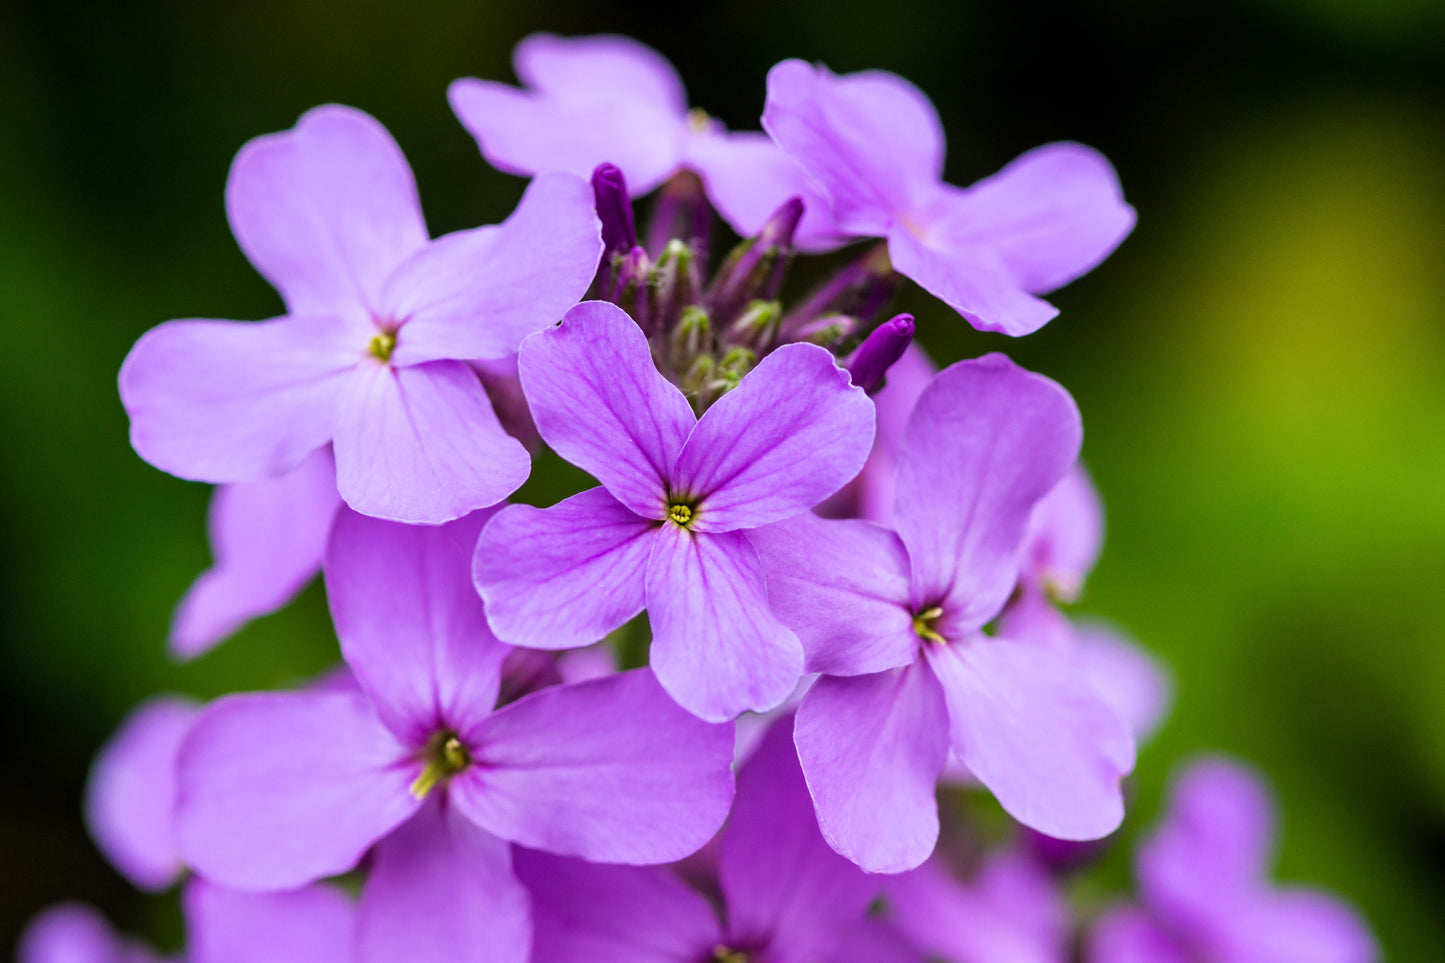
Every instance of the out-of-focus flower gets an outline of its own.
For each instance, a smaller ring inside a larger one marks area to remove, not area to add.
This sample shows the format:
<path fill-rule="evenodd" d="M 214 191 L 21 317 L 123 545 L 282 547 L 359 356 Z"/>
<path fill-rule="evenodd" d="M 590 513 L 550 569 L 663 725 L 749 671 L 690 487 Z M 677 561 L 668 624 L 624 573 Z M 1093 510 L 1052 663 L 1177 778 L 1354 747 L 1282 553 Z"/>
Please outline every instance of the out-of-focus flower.
<path fill-rule="evenodd" d="M 788 59 L 770 70 L 763 127 L 828 195 L 837 228 L 847 234 L 886 238 L 892 266 L 959 312 L 978 329 L 1020 336 L 1035 331 L 1059 312 L 1036 296 L 1056 289 L 1093 268 L 1117 246 L 1134 226 L 1134 212 L 1124 201 L 1113 167 L 1097 152 L 1077 144 L 1049 144 L 1026 153 L 993 176 L 964 189 L 943 183 L 944 134 L 932 104 L 921 91 L 895 74 L 874 71 L 838 76 L 823 67 Z"/>
<path fill-rule="evenodd" d="M 1374 938 L 1363 920 L 1339 898 L 1321 891 L 1297 886 L 1275 886 L 1268 878 L 1274 841 L 1273 806 L 1259 777 L 1239 764 L 1225 758 L 1206 758 L 1192 764 L 1177 777 L 1163 823 L 1139 850 L 1136 862 L 1141 905 L 1115 907 L 1097 922 L 1089 940 L 1089 963 L 1372 963 L 1380 954 Z"/>
<path fill-rule="evenodd" d="M 887 925 L 868 918 L 868 908 L 884 880 L 864 873 L 834 852 L 821 837 L 791 739 L 792 719 L 786 715 L 775 722 L 739 772 L 737 802 L 717 842 L 716 866 L 709 869 L 703 887 L 720 895 L 720 912 L 670 868 L 610 867 L 519 850 L 515 856 L 518 873 L 533 894 L 538 937 L 531 963 L 589 963 L 596 960 L 643 961 L 650 963 L 852 963 L 923 963 L 900 941 L 872 931 Z"/>
<path fill-rule="evenodd" d="M 807 209 L 794 241 L 803 250 L 827 249 L 843 241 L 834 228 L 826 199 L 790 158 L 760 132 L 731 132 L 698 109 L 689 110 L 683 84 L 670 63 L 657 52 L 627 37 L 605 36 L 566 38 L 538 33 L 525 38 L 514 51 L 514 68 L 525 88 L 470 78 L 453 82 L 448 96 L 456 115 L 477 140 L 484 158 L 497 169 L 526 176 L 561 170 L 586 178 L 602 163 L 620 168 L 634 197 L 646 194 L 683 169 L 699 174 L 711 202 L 740 236 L 756 234 L 771 214 L 790 197 L 802 197 Z"/>
<path fill-rule="evenodd" d="M 227 204 L 233 232 L 252 262 L 284 295 L 288 315 L 259 323 L 200 320 L 171 321 L 143 335 L 126 359 L 119 379 L 135 449 L 151 464 L 184 478 L 219 483 L 254 481 L 288 473 L 329 442 L 333 448 L 340 497 L 361 513 L 402 521 L 438 523 L 499 501 L 525 481 L 531 464 L 523 446 L 504 432 L 470 361 L 506 358 L 529 333 L 555 322 L 592 282 L 601 252 L 600 230 L 587 182 L 558 173 L 535 180 L 508 221 L 429 241 L 409 167 L 393 140 L 372 117 L 349 108 L 330 106 L 310 111 L 289 131 L 258 138 L 239 152 L 227 186 Z"/>
<path fill-rule="evenodd" d="M 802 673 L 803 653 L 795 635 L 772 615 L 750 530 L 798 516 L 842 486 L 863 464 L 872 438 L 872 405 L 828 352 L 814 345 L 786 345 L 773 352 L 698 420 L 683 394 L 658 373 L 641 330 L 610 302 L 586 302 L 569 312 L 561 325 L 530 338 L 520 350 L 519 372 L 539 430 L 552 448 L 603 484 L 545 509 L 509 505 L 487 525 L 477 549 L 473 573 L 494 631 L 507 642 L 541 649 L 589 645 L 647 608 L 653 637 L 649 661 L 663 687 L 687 709 L 711 721 L 730 720 L 744 710 L 770 710 L 792 691 Z"/>
<path fill-rule="evenodd" d="M 508 841 L 590 859 L 643 863 L 676 860 L 700 847 L 722 822 L 732 796 L 732 730 L 701 722 L 674 705 L 646 669 L 542 689 L 494 711 L 506 647 L 494 639 L 466 572 L 484 512 L 438 527 L 396 525 L 347 512 L 338 519 L 328 548 L 327 589 L 342 649 L 361 689 L 236 695 L 217 701 L 200 716 L 182 746 L 178 768 L 177 834 L 188 863 L 217 883 L 252 890 L 280 890 L 349 870 L 375 846 L 357 920 L 360 960 L 384 963 L 407 958 L 526 961 L 531 934 L 526 895 L 511 873 Z"/>
<path fill-rule="evenodd" d="M 1019 575 L 1018 553 L 1034 506 L 1063 476 L 1077 456 L 1082 430 L 1074 401 L 1057 383 L 1019 368 L 999 354 L 946 368 L 924 391 L 912 414 L 899 452 L 894 532 L 864 520 L 827 520 L 810 516 L 754 533 L 774 610 L 804 644 L 808 670 L 824 673 L 799 708 L 795 739 L 824 834 L 835 847 L 870 871 L 900 871 L 919 865 L 933 849 L 939 831 L 934 787 L 951 749 L 1016 819 L 1062 839 L 1098 838 L 1119 826 L 1124 810 L 1119 781 L 1134 765 L 1134 741 L 1118 716 L 1068 661 L 1046 647 L 982 633 L 1007 602 Z"/>

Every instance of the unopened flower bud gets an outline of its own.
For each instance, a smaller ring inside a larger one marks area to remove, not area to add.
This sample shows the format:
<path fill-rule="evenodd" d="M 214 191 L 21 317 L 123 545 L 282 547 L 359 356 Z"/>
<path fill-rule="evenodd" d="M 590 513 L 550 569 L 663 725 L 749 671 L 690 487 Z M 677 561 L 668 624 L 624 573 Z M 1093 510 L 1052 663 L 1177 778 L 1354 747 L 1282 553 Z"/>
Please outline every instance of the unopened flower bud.
<path fill-rule="evenodd" d="M 714 341 L 709 313 L 702 306 L 693 305 L 683 309 L 676 325 L 670 333 L 667 340 L 669 364 L 672 370 L 678 372 L 689 372 L 700 357 L 711 355 Z"/>
<path fill-rule="evenodd" d="M 901 279 L 892 268 L 885 245 L 879 245 L 842 269 L 817 289 L 800 305 L 788 313 L 781 324 L 782 338 L 786 341 L 806 340 L 798 334 L 822 316 L 841 313 L 852 315 L 866 326 L 894 295 Z"/>
<path fill-rule="evenodd" d="M 640 247 L 634 247 L 618 262 L 611 300 L 629 313 L 643 330 L 650 334 L 652 330 L 649 312 L 649 285 L 651 278 L 651 263 L 645 251 Z"/>
<path fill-rule="evenodd" d="M 834 351 L 854 336 L 859 326 L 856 317 L 840 314 L 829 314 L 815 319 L 793 331 L 788 341 L 813 343 Z M 781 323 L 786 327 L 787 319 Z"/>
<path fill-rule="evenodd" d="M 692 249 L 681 239 L 673 239 L 666 245 L 653 270 L 653 305 L 652 317 L 657 331 L 669 331 L 675 326 L 684 310 L 698 301 L 700 285 L 697 260 Z"/>
<path fill-rule="evenodd" d="M 804 209 L 802 199 L 794 197 L 785 202 L 770 218 L 756 237 L 742 241 L 729 255 L 713 283 L 708 299 L 715 318 L 725 321 L 751 302 L 776 298 L 794 253 L 793 238 Z"/>
<path fill-rule="evenodd" d="M 659 256 L 671 239 L 681 239 L 690 245 L 702 260 L 705 256 L 708 238 L 711 232 L 712 214 L 701 179 L 694 172 L 683 170 L 664 184 L 658 195 L 648 227 L 647 249 Z"/>
<path fill-rule="evenodd" d="M 760 352 L 767 352 L 775 342 L 782 311 L 780 301 L 754 300 L 746 306 L 729 328 L 727 341 Z"/>
<path fill-rule="evenodd" d="M 603 266 L 610 264 L 613 258 L 622 256 L 638 245 L 633 212 L 624 176 L 621 170 L 611 163 L 603 163 L 594 170 L 591 181 L 604 244 Z"/>
<path fill-rule="evenodd" d="M 914 332 L 914 319 L 909 314 L 899 314 L 870 333 L 853 353 L 846 366 L 854 384 L 869 394 L 874 394 L 883 387 L 888 369 L 900 358 L 912 340 Z"/>

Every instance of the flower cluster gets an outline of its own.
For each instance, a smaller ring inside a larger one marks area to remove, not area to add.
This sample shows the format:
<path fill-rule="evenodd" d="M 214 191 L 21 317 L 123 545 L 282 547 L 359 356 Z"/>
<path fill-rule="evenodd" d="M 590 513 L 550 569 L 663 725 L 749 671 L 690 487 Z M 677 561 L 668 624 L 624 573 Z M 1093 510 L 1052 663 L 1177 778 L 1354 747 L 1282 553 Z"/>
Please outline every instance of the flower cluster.
<path fill-rule="evenodd" d="M 493 167 L 532 179 L 505 222 L 431 238 L 407 162 L 384 128 L 359 110 L 327 105 L 241 149 L 227 181 L 226 210 L 242 251 L 283 297 L 285 315 L 263 321 L 171 320 L 144 335 L 125 360 L 119 382 L 136 452 L 162 471 L 217 485 L 210 518 L 215 563 L 179 604 L 169 644 L 183 658 L 203 653 L 322 573 L 344 665 L 296 691 L 233 694 L 204 706 L 168 697 L 139 708 L 95 764 L 86 810 L 98 845 L 138 887 L 182 886 L 188 960 L 534 963 L 998 963 L 1066 960 L 1082 926 L 1093 963 L 1157 961 L 1365 963 L 1375 955 L 1369 931 L 1340 902 L 1266 883 L 1267 805 L 1256 777 L 1227 761 L 1204 761 L 1181 777 L 1171 813 L 1140 859 L 1141 904 L 1078 916 L 1063 900 L 1060 880 L 1124 820 L 1124 779 L 1169 703 L 1164 671 L 1117 631 L 1068 617 L 1102 544 L 1102 508 L 1080 458 L 1082 418 L 1066 389 L 996 353 L 937 369 L 913 340 L 914 318 L 886 311 L 894 291 L 911 280 L 976 329 L 1025 336 L 1058 314 L 1042 296 L 1094 268 L 1127 236 L 1135 219 L 1105 158 L 1080 144 L 1044 145 L 965 189 L 942 182 L 944 135 L 929 99 L 900 77 L 783 61 L 769 72 L 761 132 L 732 133 L 688 102 L 671 65 L 631 40 L 534 36 L 515 51 L 520 86 L 460 79 L 449 100 Z M 36 921 L 21 950 L 25 962 L 152 960 L 84 907 L 64 906 Z M 597 482 L 548 508 L 510 503 L 543 444 Z M 984 788 L 1021 827 L 994 842 L 938 796 L 940 785 Z M 861 241 L 811 293 L 784 300 L 791 262 Z M 743 241 L 714 258 L 715 215 Z M 650 221 L 639 235 L 632 200 L 656 191 Z"/>

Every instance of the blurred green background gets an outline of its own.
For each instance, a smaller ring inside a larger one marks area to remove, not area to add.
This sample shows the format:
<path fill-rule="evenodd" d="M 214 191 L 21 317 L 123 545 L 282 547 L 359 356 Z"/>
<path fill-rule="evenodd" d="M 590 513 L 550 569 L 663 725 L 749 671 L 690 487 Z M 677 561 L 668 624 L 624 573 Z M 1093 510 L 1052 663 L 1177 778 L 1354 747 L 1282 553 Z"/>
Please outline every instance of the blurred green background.
<path fill-rule="evenodd" d="M 1445 122 L 1445 7 L 1436 0 L 1270 0 L 1266 2 L 838 0 L 826 5 L 742 0 L 723 6 L 551 0 L 512 4 L 294 0 L 228 4 L 7 0 L 0 8 L 0 305 L 4 326 L 0 693 L 4 725 L 0 833 L 0 944 L 10 945 L 26 917 L 55 898 L 86 898 L 136 932 L 165 932 L 172 909 L 132 893 L 88 844 L 78 806 L 88 759 L 130 706 L 159 689 L 208 694 L 283 683 L 328 664 L 336 652 L 319 590 L 193 665 L 173 665 L 162 646 L 171 606 L 205 562 L 204 489 L 155 472 L 131 453 L 113 379 L 127 347 L 149 326 L 173 316 L 269 317 L 280 302 L 233 245 L 221 198 L 230 157 L 248 137 L 289 126 L 310 105 L 337 100 L 370 110 L 394 132 L 414 166 L 433 233 L 501 219 L 523 183 L 487 169 L 445 103 L 446 83 L 463 74 L 510 79 L 509 49 L 529 31 L 630 33 L 664 51 L 682 70 L 694 101 L 738 128 L 756 127 L 767 67 L 788 55 L 825 61 L 835 69 L 891 68 L 921 84 L 937 102 L 950 137 L 949 178 L 966 184 L 1041 141 L 1070 138 L 1097 145 L 1113 159 L 1141 219 L 1135 234 L 1104 267 L 1056 296 L 1063 317 L 1024 342 L 976 334 L 939 306 L 910 293 L 923 341 L 940 361 L 997 349 L 1064 382 L 1078 397 L 1088 429 L 1085 453 L 1109 507 L 1109 542 L 1082 607 L 1124 624 L 1172 665 L 1179 686 L 1173 719 L 1141 756 L 1130 833 L 1153 817 L 1170 767 L 1189 752 L 1215 747 L 1243 755 L 1269 771 L 1286 811 L 1281 874 L 1334 887 L 1369 913 L 1393 960 L 1437 960 L 1445 943 Z M 1122 886 L 1128 866 L 1115 856 L 1102 879 Z"/>

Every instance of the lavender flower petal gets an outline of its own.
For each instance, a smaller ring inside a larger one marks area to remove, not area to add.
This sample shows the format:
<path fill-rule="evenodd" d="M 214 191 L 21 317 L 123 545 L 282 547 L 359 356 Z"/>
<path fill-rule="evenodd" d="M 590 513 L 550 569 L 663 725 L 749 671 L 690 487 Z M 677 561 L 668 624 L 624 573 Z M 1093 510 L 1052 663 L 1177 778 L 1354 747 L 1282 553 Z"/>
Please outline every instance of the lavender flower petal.
<path fill-rule="evenodd" d="M 276 893 L 249 893 L 218 886 L 196 876 L 187 883 L 182 897 L 189 939 L 187 963 L 328 963 L 347 953 L 354 939 L 355 910 L 351 901 L 336 888 L 322 884 Z"/>
<path fill-rule="evenodd" d="M 746 710 L 765 711 L 778 705 L 792 692 L 803 670 L 803 650 L 795 634 L 773 615 L 767 603 L 765 579 L 756 552 L 742 532 L 696 535 L 668 522 L 657 536 L 647 572 L 647 602 L 653 637 L 649 662 L 663 688 L 687 710 L 711 722 L 727 722 Z"/>
<path fill-rule="evenodd" d="M 378 304 L 382 284 L 393 269 L 428 241 L 411 169 L 391 136 L 377 121 L 359 110 L 330 104 L 305 113 L 293 129 L 256 138 L 243 148 L 234 161 L 226 188 L 226 205 L 233 233 L 253 265 L 282 293 L 290 314 L 337 314 L 358 322 L 370 321 Z"/>
<path fill-rule="evenodd" d="M 787 344 L 769 355 L 731 391 L 704 413 L 683 448 L 671 476 L 672 493 L 698 500 L 691 528 L 698 532 L 721 532 L 758 527 L 803 513 L 838 490 L 860 471 L 873 441 L 873 407 L 864 393 L 853 385 L 829 352 L 814 345 Z"/>
<path fill-rule="evenodd" d="M 599 487 L 580 493 L 545 510 L 516 504 L 500 511 L 482 531 L 473 561 L 473 584 L 486 602 L 488 623 L 499 638 L 512 644 L 548 649 L 590 646 L 644 609 L 646 568 L 658 525 L 640 517 Z"/>
<path fill-rule="evenodd" d="M 733 796 L 731 727 L 706 724 L 676 706 L 647 669 L 641 669 L 596 680 L 542 689 L 498 710 L 478 730 L 471 750 L 475 765 L 450 782 L 450 800 L 462 814 L 495 835 L 537 849 L 597 861 L 636 864 L 668 862 L 691 854 L 708 840 L 724 820 Z"/>
<path fill-rule="evenodd" d="M 530 459 L 522 445 L 503 430 L 476 373 L 461 361 L 439 361 L 411 367 L 396 367 L 367 363 L 351 379 L 335 429 L 334 447 L 339 491 L 349 506 L 366 515 L 395 521 L 435 524 L 458 518 L 473 510 L 496 504 L 520 486 L 530 473 Z"/>
<path fill-rule="evenodd" d="M 528 894 L 511 871 L 509 845 L 474 825 L 437 796 L 377 846 L 373 868 L 362 889 L 357 915 L 356 960 L 360 963 L 392 963 L 403 960 L 430 960 L 463 963 L 527 963 L 532 930 Z"/>
<path fill-rule="evenodd" d="M 420 746 L 434 733 L 446 727 L 466 736 L 490 714 L 499 692 L 501 663 L 511 649 L 496 640 L 488 627 L 482 603 L 471 583 L 470 564 L 480 530 L 490 513 L 482 510 L 442 526 L 413 526 L 387 522 L 344 511 L 339 515 L 327 550 L 326 577 L 327 594 L 344 657 L 381 718 L 401 743 Z"/>
<path fill-rule="evenodd" d="M 618 306 L 605 302 L 584 302 L 569 310 L 560 325 L 532 336 L 522 345 L 518 370 L 540 434 L 559 455 L 596 477 L 616 498 L 639 515 L 657 520 L 666 516 L 667 479 L 696 420 L 685 397 L 656 370 L 644 333 Z"/>
<path fill-rule="evenodd" d="M 119 377 L 120 396 L 131 420 L 130 441 L 139 455 L 158 468 L 187 479 L 219 483 L 255 480 L 288 473 L 330 440 L 337 411 L 371 334 L 366 327 L 333 316 L 286 317 L 257 323 L 208 320 L 171 321 L 153 328 L 140 338 L 125 359 Z"/>
<path fill-rule="evenodd" d="M 968 769 L 992 792 L 1007 812 L 1025 825 L 1059 839 L 1082 840 L 1103 837 L 1118 827 L 1125 812 L 1120 781 L 1134 766 L 1135 748 L 1132 736 L 1113 708 L 1075 671 L 1067 658 L 1028 644 L 980 636 L 924 647 L 929 666 L 937 677 L 947 703 L 953 750 Z"/>
<path fill-rule="evenodd" d="M 869 522 L 854 520 L 826 520 L 807 514 L 748 533 L 766 571 L 769 603 L 777 617 L 798 635 L 806 656 L 806 671 L 835 675 L 856 675 L 873 673 L 910 664 L 917 656 L 919 639 L 913 631 L 910 604 L 910 567 L 906 551 L 895 533 Z"/>
<path fill-rule="evenodd" d="M 925 665 L 919 664 L 866 676 L 821 678 L 810 691 L 796 715 L 794 739 L 823 835 L 834 849 L 870 872 L 898 872 L 916 867 L 933 852 L 939 829 L 935 784 L 948 754 L 947 713 L 940 685 Z"/>
<path fill-rule="evenodd" d="M 171 651 L 185 659 L 201 655 L 255 618 L 283 608 L 318 573 L 328 533 L 341 500 L 336 488 L 334 461 L 329 447 L 322 447 L 306 458 L 295 470 L 278 477 L 221 486 L 212 495 L 208 521 L 214 564 L 196 579 L 178 605 L 168 638 Z"/>
<path fill-rule="evenodd" d="M 409 816 L 420 803 L 407 790 L 422 768 L 393 737 L 361 696 L 347 693 L 306 692 L 233 695 L 212 704 L 197 720 L 182 745 L 177 764 L 176 832 L 185 861 L 208 879 L 242 889 L 287 889 L 350 870 L 375 841 Z"/>

